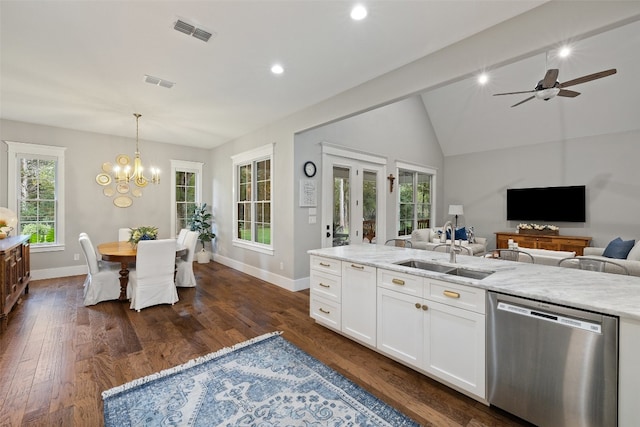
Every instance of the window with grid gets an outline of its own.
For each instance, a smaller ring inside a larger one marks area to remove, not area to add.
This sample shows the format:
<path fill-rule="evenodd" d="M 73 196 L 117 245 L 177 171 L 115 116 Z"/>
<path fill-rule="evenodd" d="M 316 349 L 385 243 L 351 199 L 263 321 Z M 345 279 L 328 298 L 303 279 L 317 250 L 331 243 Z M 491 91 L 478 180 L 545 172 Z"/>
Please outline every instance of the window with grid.
<path fill-rule="evenodd" d="M 177 160 L 171 160 L 172 178 L 172 213 L 173 234 L 177 235 L 182 228 L 189 228 L 189 222 L 194 212 L 195 206 L 201 203 L 201 199 L 202 187 L 201 183 L 202 179 L 202 169 L 203 163 Z"/>
<path fill-rule="evenodd" d="M 272 240 L 273 236 L 272 217 L 272 168 L 273 146 L 269 145 L 252 151 L 233 156 L 234 168 L 234 188 L 235 200 L 234 221 L 236 225 L 234 232 L 234 244 L 240 246 L 267 253 L 272 253 Z"/>
<path fill-rule="evenodd" d="M 17 234 L 31 235 L 30 243 L 33 251 L 46 250 L 63 250 L 64 240 L 64 147 L 59 147 L 24 143 L 8 142 L 10 163 L 9 168 L 9 207 L 16 212 L 18 219 Z"/>
<path fill-rule="evenodd" d="M 398 236 L 410 235 L 414 229 L 420 228 L 424 224 L 429 224 L 433 208 L 432 203 L 432 192 L 433 180 L 435 175 L 429 171 L 422 171 L 403 169 L 399 169 L 398 172 L 399 187 Z"/>

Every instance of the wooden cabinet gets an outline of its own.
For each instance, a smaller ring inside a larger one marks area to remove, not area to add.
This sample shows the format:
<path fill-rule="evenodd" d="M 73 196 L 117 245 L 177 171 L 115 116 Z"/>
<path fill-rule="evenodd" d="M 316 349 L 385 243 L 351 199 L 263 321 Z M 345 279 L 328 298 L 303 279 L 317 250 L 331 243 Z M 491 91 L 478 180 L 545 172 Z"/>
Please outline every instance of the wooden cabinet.
<path fill-rule="evenodd" d="M 575 251 L 577 255 L 583 255 L 584 248 L 589 246 L 591 241 L 591 237 L 552 235 L 541 235 L 521 233 L 501 232 L 496 233 L 496 245 L 498 249 L 504 249 L 508 248 L 508 240 L 512 239 L 519 247 L 524 248 L 543 249 L 561 251 Z"/>
<path fill-rule="evenodd" d="M 378 269 L 377 346 L 378 350 L 385 354 L 472 394 L 482 399 L 486 398 L 485 359 L 485 301 L 486 295 L 484 290 L 433 279 L 429 279 Z M 419 280 L 420 286 L 418 292 L 415 285 Z"/>
<path fill-rule="evenodd" d="M 0 332 L 5 332 L 8 321 L 8 314 L 21 297 L 22 292 L 28 293 L 28 288 L 30 277 L 29 236 L 16 236 L 0 240 L 0 258 L 1 262 L 0 271 L 1 298 L 0 303 Z"/>
<path fill-rule="evenodd" d="M 376 343 L 376 268 L 355 263 L 342 261 L 342 332 L 347 335 L 361 342 L 369 345 L 375 347 Z"/>

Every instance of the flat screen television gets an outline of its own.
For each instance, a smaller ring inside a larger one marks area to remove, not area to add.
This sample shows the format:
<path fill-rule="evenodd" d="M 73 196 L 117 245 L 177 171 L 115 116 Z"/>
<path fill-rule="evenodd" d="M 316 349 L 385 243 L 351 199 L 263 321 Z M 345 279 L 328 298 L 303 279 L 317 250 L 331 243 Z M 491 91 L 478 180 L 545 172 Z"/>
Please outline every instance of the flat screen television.
<path fill-rule="evenodd" d="M 585 186 L 563 186 L 558 187 L 521 188 L 507 189 L 507 220 L 526 221 L 547 221 L 570 222 L 586 222 Z"/>

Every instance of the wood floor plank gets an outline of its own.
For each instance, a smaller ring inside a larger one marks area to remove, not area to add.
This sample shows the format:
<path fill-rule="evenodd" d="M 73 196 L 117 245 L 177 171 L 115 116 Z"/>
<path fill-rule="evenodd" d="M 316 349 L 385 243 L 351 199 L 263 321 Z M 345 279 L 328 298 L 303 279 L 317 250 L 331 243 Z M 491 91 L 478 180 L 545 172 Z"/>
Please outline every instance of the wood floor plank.
<path fill-rule="evenodd" d="M 82 288 L 84 276 L 32 281 L 29 293 L 10 315 L 8 328 L 0 338 L 0 426 L 102 426 L 103 420 L 101 393 L 105 390 L 272 331 L 283 331 L 283 336 L 303 350 L 425 426 L 501 427 L 527 425 L 508 414 L 486 406 L 336 333 L 318 325 L 309 316 L 309 291 L 291 292 L 214 262 L 207 264 L 194 264 L 198 287 L 178 289 L 180 301 L 174 305 L 162 305 L 143 309 L 140 313 L 129 309 L 128 302 L 108 301 L 88 307 L 83 306 Z"/>

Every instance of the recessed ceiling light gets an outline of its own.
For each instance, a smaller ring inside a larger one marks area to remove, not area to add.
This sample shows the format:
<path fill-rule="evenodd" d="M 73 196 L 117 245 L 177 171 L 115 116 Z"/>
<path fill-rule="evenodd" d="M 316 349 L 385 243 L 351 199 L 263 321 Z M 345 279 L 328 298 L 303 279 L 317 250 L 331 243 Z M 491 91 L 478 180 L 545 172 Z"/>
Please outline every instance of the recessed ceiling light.
<path fill-rule="evenodd" d="M 284 72 L 284 68 L 279 64 L 274 64 L 271 68 L 271 72 L 275 74 L 281 74 Z"/>
<path fill-rule="evenodd" d="M 571 48 L 567 46 L 560 48 L 559 55 L 560 57 L 564 58 L 568 57 L 571 53 Z"/>
<path fill-rule="evenodd" d="M 367 15 L 367 9 L 362 5 L 357 5 L 353 7 L 353 8 L 350 15 L 353 20 L 360 20 L 364 19 Z"/>
<path fill-rule="evenodd" d="M 488 83 L 489 77 L 486 73 L 483 73 L 478 76 L 477 80 L 479 84 L 484 85 L 487 83 Z"/>

